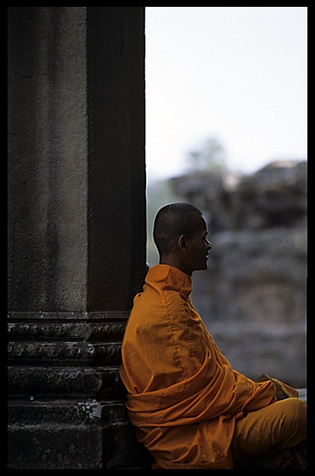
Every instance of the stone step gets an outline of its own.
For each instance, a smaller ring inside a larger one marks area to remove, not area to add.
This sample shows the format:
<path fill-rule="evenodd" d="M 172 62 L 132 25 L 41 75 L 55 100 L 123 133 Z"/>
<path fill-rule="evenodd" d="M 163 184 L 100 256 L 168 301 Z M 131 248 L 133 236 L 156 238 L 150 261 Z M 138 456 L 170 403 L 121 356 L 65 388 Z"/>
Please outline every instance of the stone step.
<path fill-rule="evenodd" d="M 80 398 L 76 399 L 57 399 L 53 401 L 38 400 L 36 399 L 8 401 L 8 425 L 20 425 L 27 424 L 31 425 L 54 424 L 71 424 L 73 425 L 82 423 L 87 424 L 103 422 L 109 424 L 128 421 L 126 409 L 124 402 L 105 401 L 100 401 L 91 398 L 89 399 Z"/>

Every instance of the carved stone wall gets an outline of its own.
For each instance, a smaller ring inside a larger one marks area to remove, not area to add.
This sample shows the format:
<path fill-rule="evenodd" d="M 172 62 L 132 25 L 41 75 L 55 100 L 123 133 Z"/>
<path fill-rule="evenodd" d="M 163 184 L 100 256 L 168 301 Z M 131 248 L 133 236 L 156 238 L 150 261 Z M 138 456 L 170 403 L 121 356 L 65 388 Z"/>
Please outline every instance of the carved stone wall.
<path fill-rule="evenodd" d="M 283 161 L 273 163 L 249 176 L 244 176 L 227 172 L 221 174 L 184 176 L 173 180 L 174 189 L 180 198 L 193 204 L 203 211 L 208 222 L 209 238 L 213 246 L 208 263 L 208 271 L 194 273 L 192 299 L 221 350 L 228 358 L 235 369 L 254 379 L 264 372 L 299 387 L 305 387 L 306 323 L 305 319 L 306 301 L 306 162 Z"/>
<path fill-rule="evenodd" d="M 24 469 L 72 469 L 131 468 L 144 467 L 149 464 L 149 457 L 143 448 L 136 442 L 134 430 L 129 421 L 125 407 L 126 394 L 118 372 L 121 342 L 128 312 L 106 313 L 30 313 L 15 313 L 9 316 L 9 347 L 8 390 L 10 398 L 8 408 L 9 434 L 9 467 Z"/>
<path fill-rule="evenodd" d="M 107 469 L 144 467 L 147 463 L 147 454 L 137 442 L 125 408 L 126 395 L 118 373 L 122 337 L 134 294 L 141 289 L 146 269 L 145 243 L 144 87 L 144 7 L 9 7 L 9 187 L 9 209 L 8 386 L 8 466 L 12 469 Z"/>

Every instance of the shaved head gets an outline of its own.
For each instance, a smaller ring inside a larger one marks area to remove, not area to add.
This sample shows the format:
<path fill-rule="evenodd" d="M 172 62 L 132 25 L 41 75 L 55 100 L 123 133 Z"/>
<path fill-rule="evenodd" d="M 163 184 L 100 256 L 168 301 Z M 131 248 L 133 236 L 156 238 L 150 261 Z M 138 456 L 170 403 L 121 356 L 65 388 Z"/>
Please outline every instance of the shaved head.
<path fill-rule="evenodd" d="M 160 255 L 169 253 L 175 240 L 181 235 L 185 235 L 189 238 L 196 232 L 196 216 L 202 216 L 201 211 L 192 205 L 187 203 L 173 203 L 161 208 L 157 214 L 155 220 L 153 234 L 154 240 Z"/>

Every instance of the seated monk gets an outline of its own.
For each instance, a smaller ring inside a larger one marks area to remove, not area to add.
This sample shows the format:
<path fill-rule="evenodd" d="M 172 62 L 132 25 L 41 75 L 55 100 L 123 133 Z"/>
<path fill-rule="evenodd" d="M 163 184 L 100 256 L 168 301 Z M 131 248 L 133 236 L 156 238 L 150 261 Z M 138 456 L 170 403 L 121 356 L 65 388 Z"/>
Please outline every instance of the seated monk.
<path fill-rule="evenodd" d="M 153 457 L 152 469 L 210 469 L 257 468 L 274 469 L 299 468 L 302 462 L 298 454 L 293 448 L 306 438 L 306 404 L 297 397 L 297 391 L 267 376 L 259 382 L 254 382 L 232 368 L 228 360 L 222 355 L 199 315 L 194 308 L 190 298 L 193 271 L 206 269 L 208 257 L 212 246 L 207 237 L 207 225 L 202 213 L 190 204 L 178 203 L 165 206 L 157 214 L 154 226 L 154 239 L 160 255 L 160 264 L 149 269 L 143 291 L 135 296 L 132 311 L 127 324 L 122 345 L 122 363 L 120 367 L 120 376 L 127 390 L 127 409 L 131 421 L 136 428 L 137 439 L 147 448 Z"/>

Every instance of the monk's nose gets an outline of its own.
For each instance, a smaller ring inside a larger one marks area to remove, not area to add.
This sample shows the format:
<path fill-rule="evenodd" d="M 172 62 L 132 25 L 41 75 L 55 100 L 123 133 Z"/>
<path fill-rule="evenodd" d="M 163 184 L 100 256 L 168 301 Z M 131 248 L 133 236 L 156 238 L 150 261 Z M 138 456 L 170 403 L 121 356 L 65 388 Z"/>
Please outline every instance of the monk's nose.
<path fill-rule="evenodd" d="M 210 250 L 212 247 L 211 241 L 210 243 L 207 239 L 207 248 Z"/>

